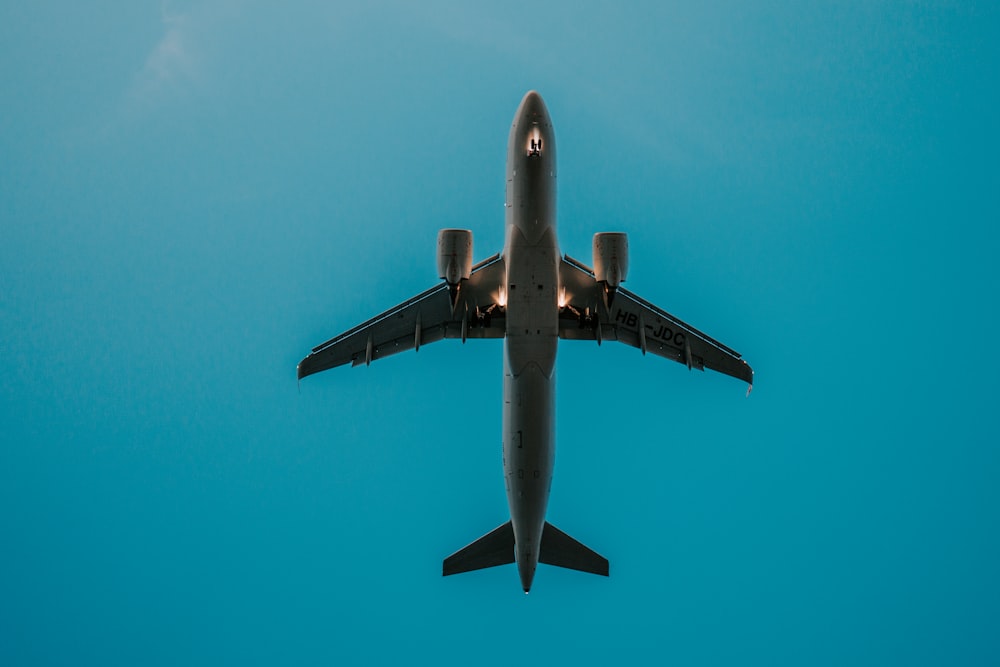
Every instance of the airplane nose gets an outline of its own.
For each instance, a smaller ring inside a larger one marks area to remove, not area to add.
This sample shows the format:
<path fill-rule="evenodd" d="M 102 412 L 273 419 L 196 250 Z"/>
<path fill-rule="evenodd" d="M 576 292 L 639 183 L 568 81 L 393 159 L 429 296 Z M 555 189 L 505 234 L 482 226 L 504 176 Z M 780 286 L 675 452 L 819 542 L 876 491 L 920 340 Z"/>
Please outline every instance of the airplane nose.
<path fill-rule="evenodd" d="M 524 95 L 518 109 L 512 131 L 517 133 L 516 141 L 523 141 L 525 154 L 530 157 L 539 156 L 545 154 L 553 158 L 549 163 L 554 164 L 554 144 L 548 112 L 545 103 L 537 91 L 531 90 Z M 515 135 L 511 134 L 511 140 L 515 141 Z"/>
<path fill-rule="evenodd" d="M 547 115 L 547 110 L 544 102 L 538 91 L 532 90 L 527 92 L 522 100 L 521 105 L 522 113 L 527 116 L 542 116 Z"/>

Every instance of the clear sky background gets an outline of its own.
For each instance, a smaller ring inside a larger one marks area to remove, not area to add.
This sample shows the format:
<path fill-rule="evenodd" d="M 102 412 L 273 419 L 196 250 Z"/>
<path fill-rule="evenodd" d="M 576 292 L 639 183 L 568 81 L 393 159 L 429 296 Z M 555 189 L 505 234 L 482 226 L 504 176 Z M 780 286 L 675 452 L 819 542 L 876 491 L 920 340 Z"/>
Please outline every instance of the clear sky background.
<path fill-rule="evenodd" d="M 1000 459 L 997 414 L 998 102 L 1000 15 L 994 3 L 924 2 L 489 3 L 439 2 L 4 2 L 0 23 L 0 665 L 437 664 L 986 665 L 1000 662 Z M 562 250 L 589 263 L 593 232 L 627 230 L 632 248 L 629 288 L 742 352 L 758 373 L 753 395 L 732 378 L 694 371 L 624 346 L 565 342 L 560 346 L 556 474 L 548 519 L 611 560 L 609 580 L 541 565 L 530 597 L 522 595 L 513 566 L 442 579 L 441 558 L 508 519 L 500 456 L 501 343 L 446 341 L 360 369 L 339 368 L 296 384 L 294 367 L 312 346 L 436 283 L 435 240 L 439 227 L 470 227 L 478 260 L 502 248 L 505 143 L 515 108 L 532 87 L 545 96 L 559 147 L 559 225 Z"/>

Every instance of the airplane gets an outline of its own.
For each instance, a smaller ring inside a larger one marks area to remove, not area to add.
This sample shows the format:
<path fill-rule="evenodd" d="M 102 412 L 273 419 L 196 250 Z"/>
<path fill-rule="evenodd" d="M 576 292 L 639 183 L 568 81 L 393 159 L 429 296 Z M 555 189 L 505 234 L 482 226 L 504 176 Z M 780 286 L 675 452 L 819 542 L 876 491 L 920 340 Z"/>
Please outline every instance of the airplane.
<path fill-rule="evenodd" d="M 343 364 L 361 365 L 447 338 L 463 340 L 502 337 L 504 372 L 502 434 L 503 465 L 510 520 L 444 559 L 442 575 L 446 576 L 516 562 L 523 592 L 530 592 L 538 562 L 608 577 L 609 561 L 545 520 L 554 466 L 555 360 L 559 340 L 617 341 L 701 371 L 707 368 L 743 380 L 752 388 L 753 371 L 740 354 L 621 286 L 628 273 L 628 236 L 622 232 L 595 233 L 592 242 L 593 268 L 560 253 L 556 230 L 556 142 L 546 103 L 536 91 L 529 91 L 518 105 L 509 134 L 506 170 L 504 250 L 474 265 L 471 230 L 441 229 L 437 238 L 437 269 L 444 282 L 313 348 L 296 368 L 299 379 Z"/>

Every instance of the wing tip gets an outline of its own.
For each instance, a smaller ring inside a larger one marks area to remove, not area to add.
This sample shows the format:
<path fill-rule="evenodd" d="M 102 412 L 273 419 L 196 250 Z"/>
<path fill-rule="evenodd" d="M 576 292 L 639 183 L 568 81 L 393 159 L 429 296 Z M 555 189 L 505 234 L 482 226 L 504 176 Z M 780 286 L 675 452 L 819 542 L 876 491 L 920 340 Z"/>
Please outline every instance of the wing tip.
<path fill-rule="evenodd" d="M 747 382 L 748 386 L 746 396 L 749 397 L 752 391 L 754 379 L 754 371 L 750 365 L 744 360 L 741 360 L 744 366 L 746 373 L 741 379 L 743 379 Z"/>
<path fill-rule="evenodd" d="M 311 367 L 311 361 L 314 358 L 315 354 L 310 354 L 301 360 L 296 367 L 296 372 L 297 380 L 301 381 L 304 378 L 317 372 L 317 369 Z"/>

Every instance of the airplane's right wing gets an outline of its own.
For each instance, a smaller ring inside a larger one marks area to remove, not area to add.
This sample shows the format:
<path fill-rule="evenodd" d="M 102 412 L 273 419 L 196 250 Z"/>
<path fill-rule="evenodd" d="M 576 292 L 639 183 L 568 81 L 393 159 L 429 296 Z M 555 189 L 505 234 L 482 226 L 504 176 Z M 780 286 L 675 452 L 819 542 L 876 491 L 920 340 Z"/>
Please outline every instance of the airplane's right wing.
<path fill-rule="evenodd" d="M 603 284 L 597 282 L 592 270 L 576 260 L 566 256 L 560 264 L 560 278 L 566 304 L 560 315 L 560 337 L 566 339 L 601 340 L 616 340 L 659 356 L 702 370 L 708 368 L 743 380 L 752 386 L 754 372 L 739 353 L 625 289 L 619 287 L 609 307 L 605 297 Z"/>
<path fill-rule="evenodd" d="M 317 346 L 298 365 L 298 378 L 349 363 L 353 365 L 368 364 L 377 359 L 447 338 L 502 338 L 505 334 L 505 313 L 499 302 L 499 292 L 505 280 L 506 272 L 503 258 L 498 254 L 474 266 L 470 278 L 463 280 L 454 305 L 447 285 L 442 283 Z"/>

